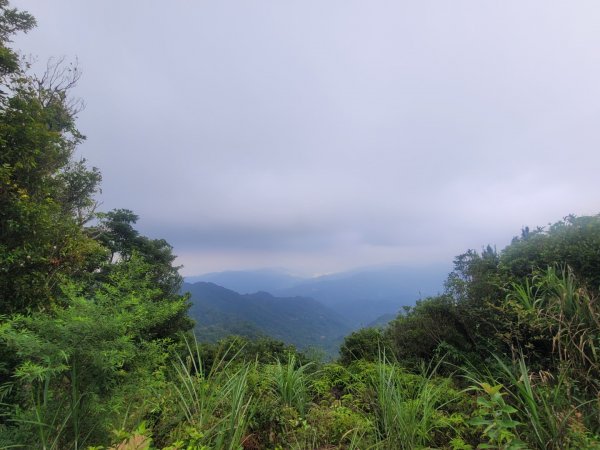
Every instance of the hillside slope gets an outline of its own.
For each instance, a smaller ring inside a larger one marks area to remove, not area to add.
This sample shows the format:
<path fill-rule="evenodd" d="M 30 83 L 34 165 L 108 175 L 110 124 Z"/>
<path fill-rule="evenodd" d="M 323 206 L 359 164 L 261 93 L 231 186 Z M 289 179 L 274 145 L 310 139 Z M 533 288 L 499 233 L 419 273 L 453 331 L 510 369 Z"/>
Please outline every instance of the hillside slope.
<path fill-rule="evenodd" d="M 436 294 L 442 290 L 443 281 L 450 269 L 444 265 L 424 267 L 387 266 L 362 269 L 309 279 L 292 287 L 275 291 L 274 295 L 289 296 L 304 296 L 313 298 L 327 307 L 338 311 L 353 328 L 365 327 L 384 314 L 396 314 L 406 305 L 414 305 L 417 300 Z"/>
<path fill-rule="evenodd" d="M 213 283 L 200 282 L 192 284 L 185 283 L 182 290 L 191 294 L 190 316 L 196 321 L 196 330 L 199 337 L 212 340 L 231 334 L 239 334 L 251 337 L 262 334 L 293 344 L 300 348 L 319 347 L 331 352 L 340 338 L 351 329 L 337 313 L 311 298 L 299 297 L 277 297 L 265 292 L 242 295 Z"/>

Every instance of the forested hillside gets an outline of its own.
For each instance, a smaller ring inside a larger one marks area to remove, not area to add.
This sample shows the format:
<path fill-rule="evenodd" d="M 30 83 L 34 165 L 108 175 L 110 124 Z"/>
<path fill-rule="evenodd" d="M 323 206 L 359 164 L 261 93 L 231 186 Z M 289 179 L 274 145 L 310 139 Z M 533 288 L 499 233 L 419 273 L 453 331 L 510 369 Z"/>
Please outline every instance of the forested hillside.
<path fill-rule="evenodd" d="M 336 361 L 326 362 L 263 334 L 264 319 L 282 338 L 297 316 L 312 314 L 306 340 L 338 332 L 319 320 L 329 312 L 307 299 L 286 299 L 288 311 L 278 310 L 280 299 L 261 294 L 242 296 L 206 282 L 186 288 L 204 290 L 206 302 L 196 313 L 199 324 L 210 314 L 220 314 L 228 326 L 232 317 L 257 324 L 255 337 L 230 336 L 213 343 L 194 336 L 188 295 L 181 295 L 181 278 L 168 242 L 143 236 L 134 228 L 138 217 L 128 209 L 99 212 L 97 202 L 101 173 L 73 155 L 84 138 L 75 124 L 80 104 L 69 95 L 81 74 L 76 66 L 51 61 L 45 73 L 34 75 L 10 46 L 10 38 L 35 27 L 35 18 L 0 1 L 0 287 L 0 449 L 161 449 L 165 450 L 276 449 L 599 449 L 600 441 L 600 215 L 565 218 L 545 228 L 525 229 L 504 249 L 469 250 L 458 257 L 441 293 L 408 307 L 385 327 L 360 329 L 345 338 Z"/>
<path fill-rule="evenodd" d="M 281 270 L 231 271 L 213 273 L 192 277 L 186 277 L 186 282 L 193 283 L 198 281 L 211 282 L 242 294 L 251 294 L 259 291 L 268 292 L 277 297 L 307 297 L 315 300 L 340 315 L 342 320 L 353 330 L 365 326 L 385 314 L 396 314 L 404 306 L 412 306 L 416 300 L 442 292 L 443 282 L 452 264 L 437 265 L 417 265 L 413 267 L 405 265 L 387 265 L 363 268 L 331 274 L 305 278 L 290 275 Z"/>
<path fill-rule="evenodd" d="M 184 283 L 182 291 L 189 293 L 191 306 L 188 314 L 196 321 L 195 334 L 201 341 L 214 341 L 232 334 L 248 337 L 269 336 L 304 350 L 311 347 L 323 349 L 334 356 L 343 336 L 349 332 L 349 327 L 336 312 L 327 308 L 311 298 L 296 297 L 282 298 L 273 296 L 265 292 L 242 295 L 212 283 L 199 282 L 192 284 Z"/>

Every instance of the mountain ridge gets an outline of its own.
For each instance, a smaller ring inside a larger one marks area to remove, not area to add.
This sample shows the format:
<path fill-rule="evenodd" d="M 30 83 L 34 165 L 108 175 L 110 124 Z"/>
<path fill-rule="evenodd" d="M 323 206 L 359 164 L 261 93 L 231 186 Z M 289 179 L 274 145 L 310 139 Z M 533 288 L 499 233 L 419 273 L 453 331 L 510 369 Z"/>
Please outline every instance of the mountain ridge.
<path fill-rule="evenodd" d="M 199 337 L 214 340 L 229 334 L 241 334 L 253 337 L 259 332 L 301 348 L 320 347 L 332 352 L 339 341 L 351 328 L 337 313 L 311 298 L 297 296 L 291 297 L 277 297 L 267 292 L 258 292 L 251 294 L 242 294 L 210 282 L 184 283 L 181 292 L 189 292 L 191 296 L 190 314 L 196 322 L 196 332 Z"/>
<path fill-rule="evenodd" d="M 218 272 L 187 278 L 187 280 L 198 280 L 212 282 L 242 294 L 246 294 L 261 291 L 267 292 L 277 297 L 301 297 L 312 298 L 337 313 L 353 329 L 368 325 L 383 315 L 397 314 L 405 306 L 414 305 L 417 300 L 439 293 L 443 288 L 443 282 L 451 268 L 446 265 L 433 265 L 410 267 L 399 264 L 366 267 L 309 278 L 304 278 L 291 275 L 283 269 L 265 269 L 246 271 L 232 271 Z"/>

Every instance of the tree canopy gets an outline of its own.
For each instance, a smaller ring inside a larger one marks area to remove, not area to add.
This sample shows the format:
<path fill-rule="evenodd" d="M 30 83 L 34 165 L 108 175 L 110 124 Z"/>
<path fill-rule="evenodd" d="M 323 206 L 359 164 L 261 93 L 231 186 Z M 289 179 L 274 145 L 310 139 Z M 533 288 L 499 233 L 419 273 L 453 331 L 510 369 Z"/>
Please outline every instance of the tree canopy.
<path fill-rule="evenodd" d="M 127 209 L 97 214 L 96 196 L 100 191 L 101 174 L 99 170 L 74 157 L 75 148 L 86 139 L 75 124 L 82 103 L 70 95 L 80 76 L 79 68 L 60 59 L 50 61 L 42 75 L 31 74 L 28 65 L 10 46 L 10 39 L 16 32 L 27 32 L 36 24 L 31 14 L 11 8 L 6 0 L 0 1 L 0 199 L 0 436 L 0 448 L 8 441 L 37 448 L 53 438 L 55 448 L 68 448 L 59 438 L 68 430 L 102 440 L 111 425 L 106 420 L 110 411 L 126 414 L 124 392 L 141 383 L 150 387 L 164 366 L 168 351 L 180 341 L 181 333 L 190 329 L 193 323 L 187 316 L 187 298 L 178 294 L 181 279 L 175 266 L 172 248 L 166 241 L 143 236 L 133 227 L 138 217 Z M 58 437 L 54 419 L 58 416 L 67 418 Z"/>

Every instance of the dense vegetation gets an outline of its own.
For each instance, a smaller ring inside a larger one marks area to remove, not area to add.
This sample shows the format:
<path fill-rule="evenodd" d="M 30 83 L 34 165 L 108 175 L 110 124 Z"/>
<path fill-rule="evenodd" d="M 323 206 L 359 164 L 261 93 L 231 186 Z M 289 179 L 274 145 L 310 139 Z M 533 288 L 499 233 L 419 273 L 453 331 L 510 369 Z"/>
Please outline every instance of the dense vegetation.
<path fill-rule="evenodd" d="M 71 101 L 68 92 L 80 76 L 76 67 L 51 62 L 43 76 L 34 76 L 8 45 L 12 33 L 29 31 L 36 23 L 29 14 L 11 9 L 5 0 L 0 0 L 0 331 L 0 448 L 63 449 L 107 448 L 220 449 L 304 448 L 406 449 L 423 448 L 571 449 L 600 448 L 600 407 L 600 217 L 568 217 L 545 229 L 525 230 L 499 254 L 492 247 L 459 255 L 442 295 L 422 300 L 399 316 L 385 329 L 363 329 L 346 337 L 337 362 L 322 363 L 274 339 L 229 337 L 217 343 L 198 343 L 191 332 L 187 298 L 178 294 L 181 282 L 169 244 L 142 236 L 134 228 L 137 217 L 129 210 L 96 213 L 94 199 L 101 178 L 99 171 L 72 159 L 75 148 L 84 138 L 74 125 L 79 103 Z"/>

